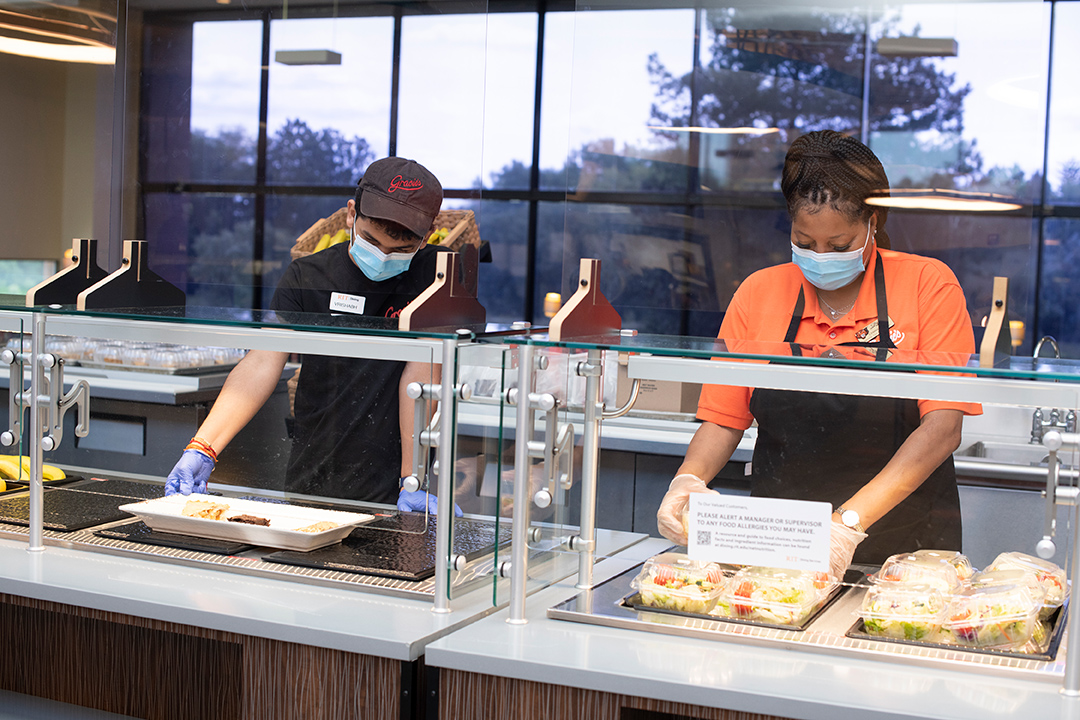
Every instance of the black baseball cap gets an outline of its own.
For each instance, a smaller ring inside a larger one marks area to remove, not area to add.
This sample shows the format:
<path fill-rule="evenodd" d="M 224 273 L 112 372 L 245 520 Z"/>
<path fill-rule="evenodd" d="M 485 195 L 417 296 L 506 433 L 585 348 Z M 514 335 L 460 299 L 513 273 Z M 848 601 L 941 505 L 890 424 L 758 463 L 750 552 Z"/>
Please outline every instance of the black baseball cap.
<path fill-rule="evenodd" d="M 420 237 L 425 237 L 442 205 L 443 191 L 440 182 L 429 170 L 414 161 L 396 157 L 388 157 L 374 162 L 367 169 L 359 184 L 360 194 L 359 210 L 363 215 L 400 224 Z"/>

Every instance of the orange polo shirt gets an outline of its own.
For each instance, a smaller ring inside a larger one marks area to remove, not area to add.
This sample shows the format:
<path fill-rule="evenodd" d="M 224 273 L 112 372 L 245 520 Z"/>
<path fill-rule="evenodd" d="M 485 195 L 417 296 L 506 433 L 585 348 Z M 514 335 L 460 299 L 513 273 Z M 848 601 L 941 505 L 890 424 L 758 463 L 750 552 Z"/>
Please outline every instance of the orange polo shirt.
<path fill-rule="evenodd" d="M 938 260 L 879 248 L 865 272 L 853 310 L 834 323 L 820 306 L 816 291 L 792 262 L 756 271 L 739 286 L 725 315 L 718 337 L 734 352 L 755 350 L 776 355 L 787 331 L 801 287 L 806 301 L 795 339 L 799 345 L 830 346 L 861 340 L 858 333 L 877 319 L 874 262 L 883 262 L 891 338 L 896 347 L 892 361 L 964 366 L 975 349 L 974 335 L 963 292 L 952 271 Z M 705 384 L 699 400 L 697 419 L 736 429 L 747 429 L 754 419 L 748 408 L 753 388 Z M 937 409 L 959 409 L 967 415 L 982 414 L 980 404 L 919 400 L 920 416 Z M 836 348 L 849 357 L 872 360 L 874 355 L 861 348 Z M 813 349 L 805 355 L 821 354 Z"/>

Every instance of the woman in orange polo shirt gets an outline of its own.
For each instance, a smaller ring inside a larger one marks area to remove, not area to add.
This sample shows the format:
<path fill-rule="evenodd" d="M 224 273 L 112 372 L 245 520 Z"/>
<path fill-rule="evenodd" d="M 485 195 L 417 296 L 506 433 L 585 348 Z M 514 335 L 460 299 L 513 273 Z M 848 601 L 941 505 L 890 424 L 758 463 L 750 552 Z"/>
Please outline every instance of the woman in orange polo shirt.
<path fill-rule="evenodd" d="M 728 461 L 746 429 L 756 419 L 758 431 L 751 467 L 753 496 L 825 501 L 833 506 L 831 568 L 839 577 L 852 561 L 878 565 L 891 554 L 925 548 L 960 550 L 962 524 L 952 454 L 960 443 L 963 415 L 981 413 L 978 405 L 706 385 L 702 392 L 697 417 L 702 421 L 658 511 L 658 528 L 665 537 L 683 545 L 687 540 L 681 520 L 692 492 L 713 492 L 706 485 Z M 974 351 L 973 331 L 962 291 L 953 273 L 940 261 L 889 250 L 885 209 L 866 205 L 865 198 L 890 187 L 881 162 L 864 144 L 839 132 L 817 131 L 794 140 L 786 156 L 781 185 L 791 219 L 792 262 L 755 272 L 740 285 L 727 311 L 718 336 L 727 341 L 789 342 L 792 353 L 802 354 L 804 346 L 844 346 L 882 360 L 897 349 L 966 354 Z"/>

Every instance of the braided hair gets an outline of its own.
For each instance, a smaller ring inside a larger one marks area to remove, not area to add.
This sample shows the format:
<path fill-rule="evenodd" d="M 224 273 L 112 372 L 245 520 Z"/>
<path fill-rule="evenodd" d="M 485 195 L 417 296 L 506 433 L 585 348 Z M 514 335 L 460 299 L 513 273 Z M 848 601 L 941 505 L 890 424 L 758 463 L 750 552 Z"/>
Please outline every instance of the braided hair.
<path fill-rule="evenodd" d="M 887 208 L 870 206 L 864 201 L 872 194 L 888 194 L 889 182 L 881 162 L 867 146 L 854 138 L 832 130 L 820 130 L 803 135 L 792 142 L 785 159 L 781 183 L 789 214 L 793 219 L 800 210 L 815 213 L 826 206 L 855 222 L 867 222 L 871 214 L 876 212 L 878 220 L 875 238 L 878 246 L 886 249 L 890 247 L 889 237 L 884 228 L 887 215 Z"/>

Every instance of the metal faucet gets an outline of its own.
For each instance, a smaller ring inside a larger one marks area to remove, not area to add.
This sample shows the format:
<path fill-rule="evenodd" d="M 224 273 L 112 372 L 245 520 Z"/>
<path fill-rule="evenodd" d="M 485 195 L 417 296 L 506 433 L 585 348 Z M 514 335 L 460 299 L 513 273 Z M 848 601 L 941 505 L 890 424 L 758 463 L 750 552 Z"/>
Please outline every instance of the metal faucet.
<path fill-rule="evenodd" d="M 1035 346 L 1033 354 L 1033 359 L 1038 361 L 1043 344 L 1049 342 L 1054 352 L 1054 358 L 1060 358 L 1060 353 L 1058 345 L 1055 339 L 1051 336 L 1042 336 Z"/>
<path fill-rule="evenodd" d="M 1069 433 L 1075 433 L 1077 427 L 1075 410 L 1070 409 L 1065 414 L 1064 420 L 1062 420 L 1062 411 L 1055 409 L 1051 409 L 1047 421 L 1042 408 L 1037 408 L 1033 415 L 1032 422 L 1031 443 L 1036 444 L 1041 443 L 1046 430 L 1053 428 L 1062 429 Z M 1060 352 L 1056 340 L 1051 336 L 1042 336 L 1035 346 L 1032 359 L 1037 363 L 1043 343 L 1049 343 L 1053 350 L 1055 358 L 1060 358 Z"/>

